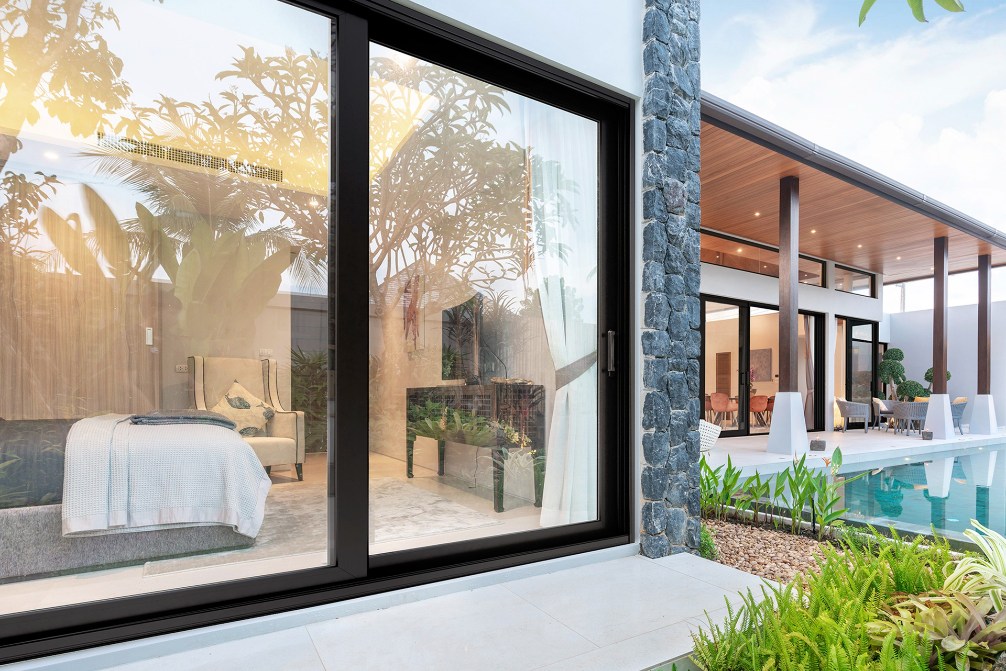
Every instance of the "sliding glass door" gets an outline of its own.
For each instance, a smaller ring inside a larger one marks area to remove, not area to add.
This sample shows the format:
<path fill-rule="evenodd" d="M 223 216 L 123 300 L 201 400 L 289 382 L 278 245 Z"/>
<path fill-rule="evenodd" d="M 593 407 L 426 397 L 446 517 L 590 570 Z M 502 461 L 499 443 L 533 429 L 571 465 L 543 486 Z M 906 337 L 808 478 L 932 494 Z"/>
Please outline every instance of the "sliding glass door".
<path fill-rule="evenodd" d="M 325 12 L 273 0 L 184 3 L 113 0 L 102 3 L 5 4 L 0 19 L 10 30 L 0 91 L 0 312 L 0 662 L 301 607 L 629 542 L 632 515 L 630 274 L 630 100 L 414 13 L 364 1 L 338 0 Z M 139 36 L 157 34 L 155 54 Z"/>
<path fill-rule="evenodd" d="M 779 317 L 777 308 L 730 299 L 707 297 L 702 300 L 703 329 L 702 382 L 705 420 L 720 425 L 724 437 L 765 434 L 770 431 L 778 382 Z M 816 392 L 823 384 L 823 361 L 821 357 L 823 335 L 820 318 L 817 314 L 801 312 L 798 318 L 798 371 L 799 389 L 803 398 L 806 427 L 812 431 L 822 429 L 822 396 Z"/>

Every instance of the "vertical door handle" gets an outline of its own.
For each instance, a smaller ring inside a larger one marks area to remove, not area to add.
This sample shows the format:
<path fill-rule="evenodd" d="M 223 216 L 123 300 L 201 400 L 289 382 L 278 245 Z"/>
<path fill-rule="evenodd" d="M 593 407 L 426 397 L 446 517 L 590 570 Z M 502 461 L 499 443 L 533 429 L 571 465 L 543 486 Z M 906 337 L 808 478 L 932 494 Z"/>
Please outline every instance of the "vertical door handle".
<path fill-rule="evenodd" d="M 606 335 L 607 339 L 607 372 L 609 376 L 614 376 L 616 371 L 615 362 L 616 355 L 615 344 L 615 340 L 616 332 L 613 330 L 608 330 Z"/>

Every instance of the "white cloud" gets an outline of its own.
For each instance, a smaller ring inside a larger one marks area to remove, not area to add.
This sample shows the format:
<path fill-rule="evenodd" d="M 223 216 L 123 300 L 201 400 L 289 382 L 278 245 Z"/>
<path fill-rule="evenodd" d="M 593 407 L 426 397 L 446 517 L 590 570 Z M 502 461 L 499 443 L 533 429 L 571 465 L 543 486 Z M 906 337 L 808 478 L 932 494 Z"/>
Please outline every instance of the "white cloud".
<path fill-rule="evenodd" d="M 745 43 L 732 45 L 737 55 L 734 63 L 712 58 L 712 67 L 703 69 L 703 88 L 834 151 L 839 152 L 985 222 L 1006 231 L 1006 213 L 1001 198 L 1006 150 L 1006 67 L 1006 28 L 997 11 L 977 13 L 965 20 L 941 20 L 883 41 L 870 41 L 850 29 L 841 31 L 821 25 L 821 16 L 808 1 L 780 7 L 778 17 L 738 16 L 731 21 L 751 28 Z M 705 52 L 725 46 L 714 43 L 728 31 L 710 31 L 703 46 Z"/>

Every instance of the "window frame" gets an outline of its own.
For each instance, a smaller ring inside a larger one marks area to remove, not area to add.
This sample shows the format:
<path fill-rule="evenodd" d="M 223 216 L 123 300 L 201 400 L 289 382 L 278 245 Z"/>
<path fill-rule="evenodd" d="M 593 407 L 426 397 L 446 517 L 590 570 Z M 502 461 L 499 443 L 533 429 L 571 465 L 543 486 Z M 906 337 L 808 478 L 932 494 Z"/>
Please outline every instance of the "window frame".
<path fill-rule="evenodd" d="M 868 271 L 851 267 L 843 264 L 835 263 L 833 268 L 840 270 L 868 277 L 870 282 L 870 292 L 868 296 L 863 294 L 838 288 L 837 286 L 833 287 L 836 291 L 844 293 L 871 298 L 877 298 L 877 278 L 876 274 Z M 837 280 L 837 277 L 832 279 Z"/>
<path fill-rule="evenodd" d="M 288 0 L 291 4 L 333 20 L 332 99 L 337 111 L 331 130 L 331 171 L 339 189 L 331 195 L 329 286 L 330 411 L 329 462 L 330 555 L 333 565 L 284 573 L 0 616 L 0 664 L 313 606 L 630 543 L 636 490 L 633 484 L 633 347 L 631 326 L 634 100 L 412 9 L 381 0 Z M 367 338 L 359 338 L 358 323 L 369 307 L 366 284 L 369 212 L 368 137 L 369 99 L 369 47 L 373 41 L 597 121 L 599 134 L 598 331 L 620 334 L 613 363 L 601 355 L 598 367 L 599 399 L 598 521 L 371 556 L 368 552 L 368 506 L 347 504 L 367 500 L 369 451 L 337 447 L 367 445 L 368 398 L 357 391 L 369 382 Z M 610 364 L 617 374 L 610 376 L 604 372 Z"/>
<path fill-rule="evenodd" d="M 710 229 L 700 228 L 700 235 L 707 235 L 731 242 L 749 246 L 778 254 L 780 249 L 767 244 L 753 241 Z M 823 260 L 802 253 L 798 255 L 800 260 L 808 261 L 820 266 L 820 275 L 821 279 L 819 284 L 813 284 L 802 282 L 800 284 L 822 288 L 828 288 L 827 263 Z M 709 263 L 716 266 L 767 277 L 778 278 L 778 274 L 771 274 L 725 265 Z"/>

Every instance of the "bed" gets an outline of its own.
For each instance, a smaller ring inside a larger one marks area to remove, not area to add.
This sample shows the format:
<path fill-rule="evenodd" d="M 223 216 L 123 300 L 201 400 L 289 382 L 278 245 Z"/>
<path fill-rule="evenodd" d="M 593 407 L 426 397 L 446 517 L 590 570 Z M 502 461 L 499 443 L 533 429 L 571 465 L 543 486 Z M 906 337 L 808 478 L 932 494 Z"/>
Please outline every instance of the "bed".
<path fill-rule="evenodd" d="M 0 421 L 0 547 L 20 549 L 0 553 L 0 582 L 42 575 L 106 568 L 149 560 L 251 546 L 261 523 L 270 480 L 251 449 L 236 432 L 219 427 L 185 425 L 171 426 L 131 426 L 127 416 L 108 416 L 83 420 L 67 419 Z"/>

